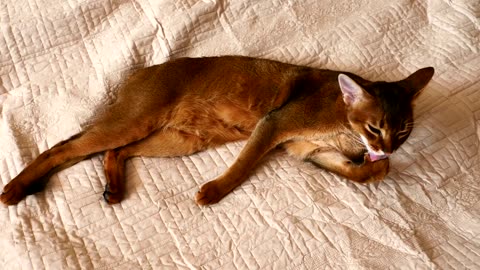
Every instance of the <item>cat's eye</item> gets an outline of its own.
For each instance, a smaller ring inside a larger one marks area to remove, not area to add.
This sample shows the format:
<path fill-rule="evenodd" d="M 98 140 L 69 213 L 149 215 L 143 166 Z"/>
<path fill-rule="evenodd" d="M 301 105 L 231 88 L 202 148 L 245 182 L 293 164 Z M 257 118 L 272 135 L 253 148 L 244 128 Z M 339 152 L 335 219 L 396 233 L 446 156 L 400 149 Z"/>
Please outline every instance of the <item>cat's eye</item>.
<path fill-rule="evenodd" d="M 377 128 L 373 127 L 372 125 L 368 124 L 367 127 L 369 132 L 370 132 L 375 135 L 380 135 L 381 133 L 381 131 Z"/>

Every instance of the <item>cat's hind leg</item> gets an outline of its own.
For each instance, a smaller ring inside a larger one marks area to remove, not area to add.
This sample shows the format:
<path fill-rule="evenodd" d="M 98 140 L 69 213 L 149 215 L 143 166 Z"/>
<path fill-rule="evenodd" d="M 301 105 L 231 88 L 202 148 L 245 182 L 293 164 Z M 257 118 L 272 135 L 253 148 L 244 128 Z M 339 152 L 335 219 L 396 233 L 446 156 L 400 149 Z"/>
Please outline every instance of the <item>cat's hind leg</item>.
<path fill-rule="evenodd" d="M 51 174 L 68 165 L 72 165 L 77 162 L 82 160 L 93 154 L 110 149 L 114 149 L 141 139 L 149 135 L 156 126 L 143 117 L 138 119 L 132 118 L 124 119 L 105 119 L 94 124 L 89 128 L 82 132 L 66 140 L 59 143 L 50 149 L 42 153 L 32 162 L 16 177 L 4 187 L 3 192 L 0 196 L 0 201 L 7 205 L 11 205 L 16 204 L 26 196 L 42 190 Z"/>
<path fill-rule="evenodd" d="M 220 142 L 213 142 L 203 139 L 198 136 L 185 133 L 181 131 L 173 129 L 163 129 L 155 132 L 146 138 L 123 147 L 107 151 L 104 160 L 104 165 L 107 181 L 105 188 L 104 197 L 107 203 L 112 204 L 118 203 L 124 198 L 125 192 L 125 162 L 128 158 L 137 156 L 154 157 L 165 157 L 182 156 L 192 154 L 213 145 L 220 144 Z"/>
<path fill-rule="evenodd" d="M 365 184 L 383 180 L 386 176 L 389 170 L 389 158 L 376 161 L 371 161 L 368 155 L 365 155 L 363 163 L 358 164 L 349 159 L 339 152 L 335 151 L 328 151 L 326 152 L 319 152 L 311 156 L 308 160 L 321 167 L 345 177 L 346 178 L 353 181 Z"/>

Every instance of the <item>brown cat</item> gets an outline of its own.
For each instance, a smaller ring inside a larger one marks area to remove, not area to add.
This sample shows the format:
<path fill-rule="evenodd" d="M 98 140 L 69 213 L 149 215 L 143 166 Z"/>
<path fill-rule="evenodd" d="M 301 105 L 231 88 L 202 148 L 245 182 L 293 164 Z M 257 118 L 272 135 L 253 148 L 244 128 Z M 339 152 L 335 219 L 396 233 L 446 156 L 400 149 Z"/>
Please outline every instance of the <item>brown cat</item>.
<path fill-rule="evenodd" d="M 249 139 L 237 159 L 224 174 L 202 186 L 196 196 L 196 202 L 201 205 L 215 203 L 243 182 L 260 159 L 279 144 L 291 155 L 314 163 L 321 167 L 352 180 L 363 183 L 383 179 L 389 170 L 388 156 L 406 140 L 413 127 L 412 103 L 434 74 L 434 69 L 430 67 L 418 70 L 407 78 L 397 82 L 371 82 L 353 74 L 293 65 L 267 60 L 234 56 L 207 58 L 183 58 L 140 70 L 133 74 L 121 88 L 115 103 L 82 132 L 44 152 L 25 168 L 20 174 L 4 187 L 0 200 L 7 205 L 16 204 L 26 196 L 42 189 L 52 173 L 86 158 L 95 153 L 106 151 L 104 162 L 107 181 L 104 197 L 108 203 L 119 203 L 124 196 L 125 160 L 134 156 L 175 156 L 186 155 L 230 141 Z"/>

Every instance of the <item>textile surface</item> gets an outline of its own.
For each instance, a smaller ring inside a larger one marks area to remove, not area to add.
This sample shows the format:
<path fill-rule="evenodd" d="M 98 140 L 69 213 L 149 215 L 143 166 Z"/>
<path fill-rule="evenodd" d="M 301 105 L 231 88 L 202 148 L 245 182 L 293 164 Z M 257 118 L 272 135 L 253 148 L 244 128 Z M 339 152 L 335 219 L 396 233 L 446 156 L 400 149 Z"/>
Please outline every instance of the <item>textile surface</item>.
<path fill-rule="evenodd" d="M 216 205 L 201 208 L 192 200 L 200 185 L 220 175 L 235 159 L 245 142 L 235 142 L 186 157 L 170 158 L 134 158 L 127 162 L 127 197 L 118 205 L 107 205 L 102 199 L 105 180 L 101 153 L 53 175 L 44 192 L 28 197 L 16 206 L 0 206 L 0 264 L 2 269 L 430 269 L 480 269 L 480 166 L 479 157 L 480 117 L 480 2 L 476 0 L 415 0 L 411 1 L 251 0 L 118 0 L 3 0 L 0 4 L 0 187 L 4 186 L 41 152 L 79 132 L 100 106 L 115 97 L 115 86 L 132 70 L 184 56 L 245 55 L 316 67 L 354 72 L 370 80 L 399 80 L 421 67 L 434 66 L 437 72 L 415 105 L 416 126 L 410 138 L 391 158 L 391 171 L 384 182 L 373 185 L 358 185 L 277 151 L 269 155 L 244 184 Z"/>

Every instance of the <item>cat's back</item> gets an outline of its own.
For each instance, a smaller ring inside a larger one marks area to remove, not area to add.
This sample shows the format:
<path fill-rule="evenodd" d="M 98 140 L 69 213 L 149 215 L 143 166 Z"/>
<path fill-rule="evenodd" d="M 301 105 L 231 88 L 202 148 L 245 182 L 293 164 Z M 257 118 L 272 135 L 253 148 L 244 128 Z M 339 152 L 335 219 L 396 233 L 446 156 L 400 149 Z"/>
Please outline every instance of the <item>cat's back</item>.
<path fill-rule="evenodd" d="M 307 68 L 295 65 L 267 59 L 256 58 L 244 56 L 218 56 L 214 57 L 180 58 L 166 62 L 158 66 L 158 71 L 160 72 L 187 76 L 187 80 L 191 79 L 193 80 L 201 76 L 201 80 L 207 80 L 212 77 L 227 79 L 239 74 L 243 74 L 245 76 L 249 76 L 253 79 L 257 79 L 261 77 L 265 79 L 278 77 L 291 76 L 301 69 Z"/>
<path fill-rule="evenodd" d="M 338 89 L 325 88 L 324 85 L 336 85 L 337 72 L 290 64 L 272 60 L 241 56 L 222 56 L 218 57 L 182 58 L 168 61 L 162 64 L 141 69 L 128 79 L 122 92 L 125 99 L 134 98 L 145 106 L 159 107 L 166 103 L 170 104 L 190 99 L 199 101 L 208 100 L 214 103 L 235 103 L 237 106 L 263 114 L 282 105 L 289 100 L 295 99 L 299 97 L 315 95 L 319 92 L 332 91 L 337 95 Z"/>
<path fill-rule="evenodd" d="M 213 99 L 217 98 L 224 99 L 235 100 L 240 103 L 249 101 L 261 106 L 261 104 L 271 102 L 278 104 L 284 101 L 293 83 L 306 67 L 298 66 L 271 60 L 240 56 L 223 56 L 219 57 L 187 58 L 182 58 L 167 62 L 159 66 L 156 72 L 165 82 L 161 85 L 183 95 L 191 96 L 191 95 Z M 254 104 L 245 104 L 247 107 L 254 106 Z"/>

